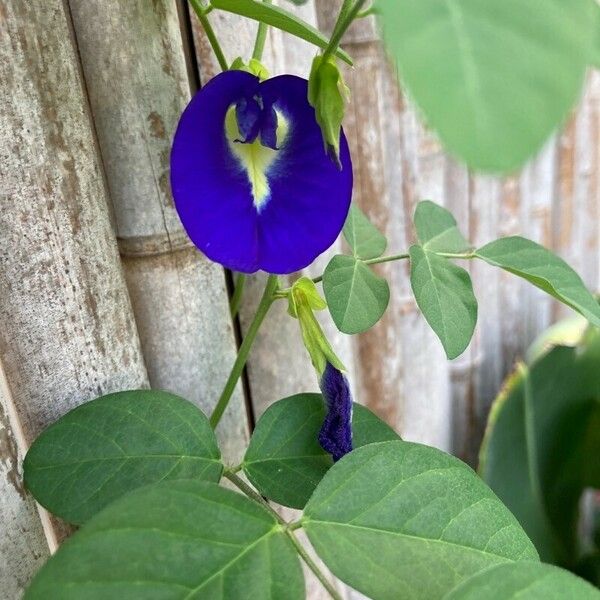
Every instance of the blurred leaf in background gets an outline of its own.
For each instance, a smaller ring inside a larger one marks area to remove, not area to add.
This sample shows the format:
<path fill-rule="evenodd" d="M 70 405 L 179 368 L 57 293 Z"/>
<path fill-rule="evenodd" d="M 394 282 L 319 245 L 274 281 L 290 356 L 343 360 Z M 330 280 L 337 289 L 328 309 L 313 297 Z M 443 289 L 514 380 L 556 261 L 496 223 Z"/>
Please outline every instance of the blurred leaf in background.
<path fill-rule="evenodd" d="M 586 548 L 578 536 L 581 496 L 587 488 L 600 488 L 600 330 L 591 326 L 581 334 L 581 324 L 578 320 L 570 320 L 570 326 L 555 327 L 541 340 L 534 343 L 533 360 L 529 365 L 521 364 L 508 379 L 493 406 L 480 456 L 480 473 L 486 481 L 517 517 L 536 545 L 542 559 L 580 572 L 598 584 L 598 569 L 593 568 L 595 554 L 597 563 L 598 548 Z M 560 328 L 569 346 L 551 345 L 560 341 Z M 573 331 L 580 331 L 579 343 L 574 344 Z"/>
<path fill-rule="evenodd" d="M 465 0 L 446 2 L 435 0 L 380 0 L 377 4 L 388 50 L 398 65 L 401 82 L 421 110 L 426 121 L 439 135 L 446 148 L 473 168 L 485 171 L 505 173 L 516 170 L 538 151 L 549 137 L 565 120 L 580 94 L 596 36 L 596 6 L 589 0 L 509 0 L 497 1 Z"/>

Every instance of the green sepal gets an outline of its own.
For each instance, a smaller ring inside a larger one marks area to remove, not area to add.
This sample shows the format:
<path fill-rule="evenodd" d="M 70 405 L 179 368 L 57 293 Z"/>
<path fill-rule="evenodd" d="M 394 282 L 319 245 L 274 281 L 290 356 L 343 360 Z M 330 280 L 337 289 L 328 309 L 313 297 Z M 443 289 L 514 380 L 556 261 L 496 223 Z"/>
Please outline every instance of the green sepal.
<path fill-rule="evenodd" d="M 293 284 L 292 291 L 289 297 L 288 312 L 293 318 L 298 318 L 295 306 L 294 295 L 294 290 L 297 292 L 302 292 L 309 306 L 313 310 L 323 310 L 327 308 L 327 303 L 321 296 L 318 291 L 314 282 L 307 277 L 302 277 Z"/>
<path fill-rule="evenodd" d="M 314 315 L 314 310 L 323 310 L 328 305 L 319 294 L 313 281 L 306 277 L 301 277 L 292 287 L 289 296 L 288 313 L 299 320 L 303 341 L 311 359 L 312 363 L 320 378 L 322 376 L 328 363 L 344 373 L 347 369 L 335 354 Z"/>
<path fill-rule="evenodd" d="M 258 60 L 254 58 L 251 58 L 247 65 L 241 57 L 237 57 L 233 62 L 229 70 L 240 70 L 254 75 L 263 81 L 269 78 L 270 74 L 267 68 Z"/>
<path fill-rule="evenodd" d="M 308 86 L 308 100 L 315 110 L 317 121 L 321 129 L 326 152 L 330 155 L 340 169 L 342 168 L 339 156 L 341 127 L 345 111 L 346 102 L 349 96 L 349 92 L 334 57 L 324 61 L 322 56 L 318 54 L 313 61 Z"/>

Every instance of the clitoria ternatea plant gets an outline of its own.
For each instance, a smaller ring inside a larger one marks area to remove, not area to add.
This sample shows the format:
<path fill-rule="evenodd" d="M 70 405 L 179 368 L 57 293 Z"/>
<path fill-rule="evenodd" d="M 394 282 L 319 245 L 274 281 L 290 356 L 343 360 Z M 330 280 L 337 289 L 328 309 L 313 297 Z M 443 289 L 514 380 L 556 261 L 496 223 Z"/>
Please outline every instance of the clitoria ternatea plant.
<path fill-rule="evenodd" d="M 314 314 L 327 308 L 339 331 L 350 335 L 369 330 L 387 310 L 390 284 L 372 270 L 375 264 L 408 260 L 414 298 L 451 360 L 469 345 L 477 320 L 477 301 L 468 272 L 457 261 L 479 260 L 523 278 L 600 326 L 600 306 L 567 263 L 532 241 L 517 237 L 493 240 L 479 249 L 469 243 L 449 211 L 425 199 L 414 213 L 415 245 L 386 252 L 387 240 L 352 201 L 352 158 L 341 124 L 349 95 L 339 63 L 353 61 L 338 45 L 353 20 L 379 11 L 390 56 L 398 62 L 400 79 L 446 147 L 473 168 L 505 172 L 522 165 L 562 121 L 576 98 L 587 64 L 597 60 L 598 5 L 591 0 L 528 2 L 517 0 L 419 0 L 383 0 L 373 7 L 364 0 L 344 0 L 330 40 L 287 8 L 258 0 L 189 0 L 223 71 L 199 90 L 183 113 L 174 139 L 171 160 L 171 182 L 175 205 L 190 239 L 209 259 L 237 272 L 239 285 L 231 305 L 234 317 L 243 301 L 243 277 L 260 270 L 269 274 L 265 290 L 214 412 L 208 417 L 184 399 L 165 392 L 135 389 L 97 398 L 68 413 L 39 436 L 24 460 L 25 484 L 42 506 L 81 528 L 41 569 L 26 592 L 26 599 L 243 598 L 301 599 L 305 596 L 301 560 L 311 569 L 333 599 L 341 597 L 295 533 L 303 528 L 314 550 L 335 576 L 373 599 L 467 599 L 545 598 L 558 588 L 562 598 L 600 598 L 595 589 L 570 573 L 539 563 L 538 551 L 513 514 L 467 465 L 436 449 L 404 441 L 369 410 L 353 402 L 345 369 Z M 275 403 L 258 422 L 243 461 L 237 465 L 223 464 L 214 431 L 224 413 L 267 312 L 278 301 L 286 301 L 314 368 L 320 393 L 302 393 Z M 316 54 L 308 80 L 285 73 L 271 78 L 261 58 L 269 25 L 314 44 Z M 254 47 L 230 64 L 211 25 L 212 11 L 225 11 L 259 22 Z M 332 245 L 342 231 L 351 252 L 333 258 L 319 278 L 298 278 L 291 288 L 281 288 L 278 276 L 303 270 Z M 283 520 L 272 502 L 303 511 L 295 521 Z"/>

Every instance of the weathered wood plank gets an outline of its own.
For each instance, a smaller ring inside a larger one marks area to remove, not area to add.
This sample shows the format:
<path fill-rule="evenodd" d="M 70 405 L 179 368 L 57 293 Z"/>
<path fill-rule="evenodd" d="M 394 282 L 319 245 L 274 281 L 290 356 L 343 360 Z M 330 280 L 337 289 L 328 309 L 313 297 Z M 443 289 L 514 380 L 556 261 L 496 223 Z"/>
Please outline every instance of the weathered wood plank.
<path fill-rule="evenodd" d="M 4 597 L 8 599 L 19 598 L 33 575 L 49 555 L 49 548 L 35 503 L 23 488 L 21 468 L 23 457 L 24 443 L 10 391 L 2 367 L 0 363 L 0 588 Z"/>
<path fill-rule="evenodd" d="M 400 251 L 411 242 L 410 221 L 416 201 L 429 198 L 448 207 L 475 244 L 482 244 L 503 235 L 521 234 L 553 248 L 572 262 L 592 287 L 598 286 L 598 171 L 599 122 L 598 73 L 591 75 L 587 94 L 575 119 L 562 136 L 560 155 L 553 139 L 521 174 L 503 179 L 470 174 L 467 169 L 446 155 L 434 135 L 424 129 L 416 113 L 396 91 L 394 78 L 387 76 L 379 50 L 377 30 L 369 19 L 355 23 L 344 39 L 344 47 L 355 57 L 355 69 L 347 75 L 353 95 L 345 127 L 353 145 L 357 199 L 386 233 L 394 249 Z M 464 265 L 471 271 L 480 301 L 479 325 L 473 343 L 460 359 L 449 365 L 415 307 L 404 268 L 397 265 L 387 270 L 394 290 L 390 310 L 398 315 L 397 323 L 392 323 L 388 312 L 385 323 L 359 338 L 359 371 L 367 373 L 361 394 L 408 438 L 454 449 L 457 454 L 474 463 L 489 407 L 504 378 L 538 333 L 565 310 L 532 286 L 480 263 Z M 340 2 L 320 2 L 319 9 L 320 24 L 324 30 L 331 30 Z M 396 391 L 396 397 L 388 401 L 381 388 L 381 364 L 391 392 Z M 395 348 L 385 347 L 389 339 L 395 339 Z"/>
<path fill-rule="evenodd" d="M 1 86 L 0 113 L 0 354 L 18 421 L 22 426 L 22 451 L 41 429 L 78 404 L 99 394 L 148 384 L 138 336 L 112 230 L 100 161 L 97 152 L 68 16 L 63 1 L 52 0 L 43 4 L 4 2 L 0 4 L 0 74 Z"/>
<path fill-rule="evenodd" d="M 586 91 L 580 103 L 578 110 L 560 137 L 558 156 L 558 171 L 555 181 L 555 191 L 552 215 L 552 234 L 553 244 L 557 251 L 576 268 L 588 285 L 596 291 L 600 288 L 599 260 L 600 242 L 600 71 L 591 71 L 588 77 Z M 565 313 L 557 304 L 554 308 L 554 315 Z"/>
<path fill-rule="evenodd" d="M 181 394 L 209 413 L 219 395 L 235 357 L 235 343 L 228 307 L 228 300 L 223 269 L 205 259 L 192 246 L 182 228 L 173 204 L 169 182 L 169 158 L 171 141 L 180 115 L 191 96 L 176 4 L 169 0 L 130 0 L 69 0 L 94 120 L 116 218 L 116 228 L 151 385 Z M 240 385 L 219 428 L 220 439 L 227 461 L 240 460 L 248 438 L 247 416 Z"/>
<path fill-rule="evenodd" d="M 0 350 L 27 443 L 47 424 L 82 401 L 103 392 L 145 384 L 146 373 L 110 221 L 102 173 L 94 141 L 71 33 L 62 2 L 55 0 L 37 6 L 27 3 L 4 3 L 2 16 L 3 32 L 0 48 L 0 78 L 3 82 L 0 133 L 0 290 Z"/>
<path fill-rule="evenodd" d="M 368 18 L 355 23 L 344 38 L 343 47 L 352 55 L 355 65 L 353 69 L 346 69 L 345 75 L 352 94 L 345 125 L 350 140 L 355 170 L 355 199 L 388 237 L 390 252 L 404 252 L 413 241 L 411 220 L 417 201 L 428 198 L 443 202 L 443 157 L 439 145 L 422 127 L 398 91 L 396 82 L 385 60 L 374 19 Z M 418 311 L 410 290 L 406 264 L 393 263 L 381 269 L 390 282 L 392 293 L 390 307 L 381 323 L 357 339 L 361 386 L 359 398 L 399 431 L 406 438 L 448 448 L 450 433 L 450 401 L 446 365 L 441 348 Z M 318 2 L 319 24 L 323 30 L 331 32 L 340 2 Z"/>

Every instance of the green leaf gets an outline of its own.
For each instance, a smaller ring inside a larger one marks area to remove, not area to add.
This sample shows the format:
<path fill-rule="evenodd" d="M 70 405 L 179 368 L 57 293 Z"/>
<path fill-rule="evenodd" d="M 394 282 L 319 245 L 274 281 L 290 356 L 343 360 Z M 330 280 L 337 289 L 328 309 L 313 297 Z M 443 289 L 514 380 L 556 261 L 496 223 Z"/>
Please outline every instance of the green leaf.
<path fill-rule="evenodd" d="M 43 432 L 36 440 L 27 454 L 24 463 L 25 483 L 38 502 L 53 513 L 72 523 L 81 524 L 112 501 L 135 488 L 157 481 L 191 478 L 217 482 L 220 478 L 222 469 L 219 451 L 214 433 L 203 413 L 189 402 L 175 395 L 160 391 L 136 390 L 107 395 L 82 405 L 67 414 Z"/>
<path fill-rule="evenodd" d="M 481 572 L 460 585 L 443 599 L 446 600 L 515 600 L 519 599 L 534 600 L 600 600 L 600 592 L 587 582 L 567 571 L 553 566 L 531 562 L 521 562 L 510 564 L 499 565 Z"/>
<path fill-rule="evenodd" d="M 600 4 L 598 4 L 597 0 L 589 0 L 594 4 L 595 22 L 596 23 L 594 41 L 593 45 L 592 52 L 591 64 L 597 68 L 600 68 Z"/>
<path fill-rule="evenodd" d="M 244 471 L 255 487 L 266 497 L 280 504 L 299 509 L 303 508 L 316 487 L 333 463 L 330 455 L 323 450 L 318 442 L 318 435 L 326 415 L 326 408 L 321 394 L 305 393 L 286 398 L 275 403 L 267 410 L 258 422 L 251 439 L 243 464 Z M 365 407 L 354 403 L 352 420 L 353 434 L 353 446 L 357 448 L 370 443 L 398 439 L 398 435 L 386 424 Z"/>
<path fill-rule="evenodd" d="M 266 24 L 291 34 L 312 44 L 322 49 L 326 48 L 328 44 L 328 39 L 314 27 L 300 19 L 292 13 L 274 5 L 253 0 L 211 0 L 211 5 L 215 8 L 252 19 Z M 352 58 L 344 51 L 338 48 L 336 55 L 348 64 L 353 65 Z"/>
<path fill-rule="evenodd" d="M 480 474 L 517 517 L 535 544 L 543 560 L 568 565 L 578 557 L 577 529 L 579 500 L 585 487 L 600 487 L 600 466 L 591 457 L 600 455 L 600 381 L 597 374 L 600 369 L 600 334 L 591 330 L 584 343 L 578 348 L 556 347 L 533 363 L 529 369 L 523 365 L 508 379 L 493 407 L 480 457 Z"/>
<path fill-rule="evenodd" d="M 580 313 L 596 326 L 600 326 L 600 306 L 585 286 L 578 274 L 563 260 L 535 242 L 517 236 L 500 239 L 490 243 L 476 251 L 475 255 L 490 264 L 496 266 L 525 279 L 534 285 Z"/>
<path fill-rule="evenodd" d="M 378 276 L 363 262 L 352 257 L 339 255 L 330 261 L 323 274 L 323 288 L 329 309 L 337 328 L 345 334 L 356 334 L 368 330 L 380 320 L 387 308 L 390 296 L 389 286 L 386 280 Z"/>
<path fill-rule="evenodd" d="M 542 1 L 504 0 L 380 0 L 377 4 L 388 49 L 397 61 L 401 80 L 422 111 L 428 124 L 437 131 L 448 150 L 463 159 L 473 168 L 496 172 L 510 172 L 519 167 L 539 149 L 555 129 L 565 120 L 581 91 L 594 33 L 593 4 L 587 0 L 546 0 Z"/>
<path fill-rule="evenodd" d="M 308 537 L 320 557 L 335 575 L 359 591 L 376 600 L 407 598 L 415 600 L 438 600 L 463 580 L 487 567 L 514 560 L 537 560 L 535 549 L 516 520 L 491 491 L 471 469 L 457 459 L 431 447 L 399 441 L 390 441 L 365 446 L 349 454 L 332 467 L 318 486 L 306 507 L 303 522 Z"/>
<path fill-rule="evenodd" d="M 425 318 L 442 343 L 448 359 L 455 359 L 466 349 L 472 337 L 477 320 L 477 303 L 468 272 L 454 264 L 447 259 L 414 244 L 410 249 L 411 275 L 411 284 L 416 301 Z"/>
<path fill-rule="evenodd" d="M 462 235 L 452 214 L 444 208 L 430 201 L 420 201 L 416 209 L 414 219 L 418 240 L 423 249 L 434 252 L 455 253 L 465 253 L 471 249 L 471 245 Z"/>
<path fill-rule="evenodd" d="M 236 493 L 213 484 L 188 480 L 162 483 L 139 489 L 118 500 L 98 514 L 58 550 L 37 575 L 25 595 L 25 599 L 97 600 L 107 598 L 135 600 L 162 599 L 176 600 L 197 599 L 275 598 L 283 600 L 300 600 L 304 598 L 303 578 L 298 558 L 290 541 L 272 515 L 256 503 Z"/>
<path fill-rule="evenodd" d="M 387 246 L 387 239 L 371 222 L 355 203 L 352 203 L 348 216 L 343 229 L 343 233 L 344 237 L 352 249 L 355 258 L 365 260 L 377 258 L 383 255 Z"/>

